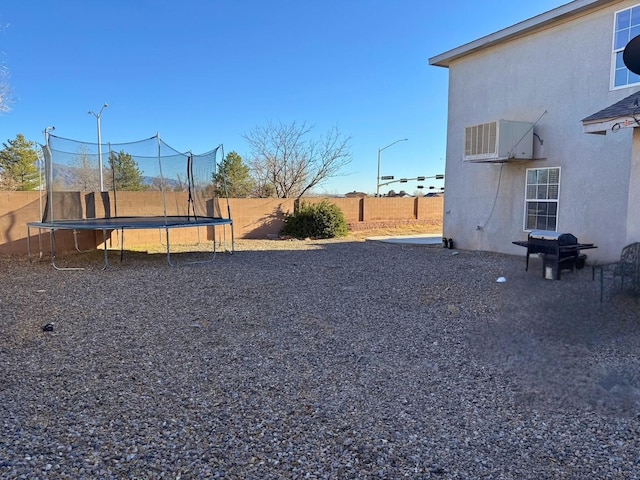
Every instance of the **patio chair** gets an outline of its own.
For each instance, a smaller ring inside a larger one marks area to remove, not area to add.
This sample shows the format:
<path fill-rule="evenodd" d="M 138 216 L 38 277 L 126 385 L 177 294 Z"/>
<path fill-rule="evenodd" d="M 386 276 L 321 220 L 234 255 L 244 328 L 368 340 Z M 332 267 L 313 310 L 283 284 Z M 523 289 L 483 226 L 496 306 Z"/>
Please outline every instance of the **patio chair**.
<path fill-rule="evenodd" d="M 635 242 L 623 247 L 619 262 L 609 264 L 599 265 L 600 271 L 600 299 L 602 302 L 603 282 L 603 273 L 611 274 L 613 281 L 615 287 L 616 278 L 620 276 L 620 290 L 627 288 L 640 292 L 640 242 Z"/>

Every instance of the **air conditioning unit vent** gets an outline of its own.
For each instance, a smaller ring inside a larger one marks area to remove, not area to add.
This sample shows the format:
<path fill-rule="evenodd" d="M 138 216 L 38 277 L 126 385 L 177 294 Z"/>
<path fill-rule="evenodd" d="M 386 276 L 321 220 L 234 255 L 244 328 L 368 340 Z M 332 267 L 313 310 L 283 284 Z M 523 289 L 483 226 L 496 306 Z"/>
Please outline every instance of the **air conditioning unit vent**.
<path fill-rule="evenodd" d="M 533 124 L 528 122 L 497 120 L 497 121 L 466 127 L 464 139 L 464 160 L 471 162 L 499 162 L 521 160 L 531 160 L 533 156 Z"/>

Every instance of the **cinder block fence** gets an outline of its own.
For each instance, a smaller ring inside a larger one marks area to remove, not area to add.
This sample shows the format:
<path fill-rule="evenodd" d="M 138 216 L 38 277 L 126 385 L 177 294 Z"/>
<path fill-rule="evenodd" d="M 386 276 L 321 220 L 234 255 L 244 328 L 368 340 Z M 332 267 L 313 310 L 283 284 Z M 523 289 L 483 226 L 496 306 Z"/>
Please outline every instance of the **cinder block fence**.
<path fill-rule="evenodd" d="M 363 230 L 373 228 L 412 225 L 436 226 L 442 225 L 443 211 L 443 197 L 388 198 L 364 197 L 360 198 L 305 198 L 309 202 L 318 202 L 326 200 L 339 206 L 345 216 L 351 230 Z M 157 215 L 162 201 L 161 192 L 118 192 L 116 213 L 114 199 L 111 193 L 81 192 L 57 193 L 52 206 L 56 218 L 77 219 L 110 216 L 140 216 Z M 10 192 L 0 191 L 0 254 L 27 254 L 27 223 L 41 220 L 46 213 L 46 198 L 37 192 Z M 296 200 L 290 199 L 264 198 L 241 198 L 228 200 L 236 238 L 259 239 L 280 232 L 286 215 L 294 212 Z M 172 231 L 172 243 L 192 243 L 202 240 L 211 239 L 210 229 L 185 228 Z M 126 245 L 131 246 L 157 244 L 162 240 L 157 230 L 132 230 L 126 232 Z M 182 192 L 165 193 L 167 215 L 187 215 L 187 194 Z M 103 241 L 102 232 L 85 231 L 77 233 L 78 248 L 85 249 L 100 247 Z M 57 251 L 71 250 L 75 248 L 73 232 L 61 231 L 56 234 Z M 31 249 L 39 249 L 41 244 L 44 251 L 49 251 L 49 237 L 46 231 L 40 237 L 37 230 L 31 229 Z M 226 200 L 220 200 L 220 208 L 226 217 Z"/>

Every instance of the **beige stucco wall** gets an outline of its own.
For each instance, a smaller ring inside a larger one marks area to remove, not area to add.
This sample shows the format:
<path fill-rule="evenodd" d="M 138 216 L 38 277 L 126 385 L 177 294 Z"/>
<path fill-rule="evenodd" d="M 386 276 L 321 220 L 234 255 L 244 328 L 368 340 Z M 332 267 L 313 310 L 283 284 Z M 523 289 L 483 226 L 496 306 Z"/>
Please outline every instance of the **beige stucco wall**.
<path fill-rule="evenodd" d="M 633 150 L 632 159 L 630 167 L 630 179 L 631 179 L 628 197 L 628 205 L 627 209 L 628 215 L 628 223 L 627 234 L 625 244 L 628 244 L 640 241 L 640 129 L 635 128 L 633 132 Z"/>
<path fill-rule="evenodd" d="M 511 244 L 512 240 L 525 240 L 528 234 L 524 229 L 524 204 L 525 172 L 527 168 L 561 167 L 558 231 L 574 233 L 580 241 L 596 243 L 600 248 L 588 252 L 590 260 L 604 261 L 616 259 L 623 245 L 633 239 L 640 241 L 636 217 L 630 214 L 630 162 L 632 151 L 632 128 L 603 136 L 583 133 L 582 119 L 633 93 L 638 87 L 610 90 L 611 49 L 614 11 L 636 5 L 637 1 L 624 1 L 546 30 L 455 60 L 449 68 L 449 110 L 447 147 L 444 234 L 455 239 L 460 248 L 522 254 L 524 249 Z M 534 155 L 540 160 L 505 164 L 476 164 L 463 162 L 464 127 L 499 119 L 538 122 L 534 130 L 543 143 L 534 138 Z M 636 176 L 631 179 L 632 185 L 639 181 Z"/>

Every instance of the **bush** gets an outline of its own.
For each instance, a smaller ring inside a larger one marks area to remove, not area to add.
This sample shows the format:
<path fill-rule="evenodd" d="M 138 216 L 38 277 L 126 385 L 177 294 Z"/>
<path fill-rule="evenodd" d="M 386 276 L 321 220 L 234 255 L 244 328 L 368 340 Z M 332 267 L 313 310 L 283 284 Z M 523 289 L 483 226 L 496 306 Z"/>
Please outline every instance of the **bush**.
<path fill-rule="evenodd" d="M 344 215 L 338 206 L 327 201 L 322 201 L 319 203 L 308 203 L 303 201 L 295 213 L 286 217 L 284 227 L 281 232 L 282 235 L 298 238 L 329 238 L 346 236 L 348 232 L 348 227 Z"/>

